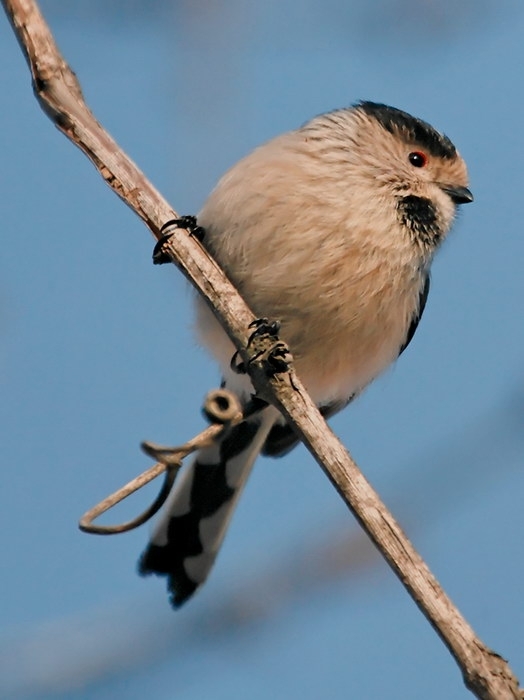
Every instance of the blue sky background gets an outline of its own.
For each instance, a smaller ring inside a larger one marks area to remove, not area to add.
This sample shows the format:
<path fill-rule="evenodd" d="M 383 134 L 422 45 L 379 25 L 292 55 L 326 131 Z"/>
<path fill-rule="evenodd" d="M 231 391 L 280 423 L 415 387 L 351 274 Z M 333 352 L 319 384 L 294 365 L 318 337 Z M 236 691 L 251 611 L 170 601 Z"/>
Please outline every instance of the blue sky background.
<path fill-rule="evenodd" d="M 219 373 L 191 337 L 190 293 L 174 267 L 154 268 L 150 261 L 153 239 L 138 219 L 109 191 L 87 160 L 46 119 L 32 95 L 28 72 L 7 20 L 0 15 L 0 166 L 2 237 L 0 260 L 0 548 L 2 555 L 0 622 L 0 697 L 33 699 L 248 698 L 455 700 L 469 697 L 454 661 L 397 580 L 362 535 L 324 475 L 302 447 L 280 461 L 260 460 L 248 485 L 211 579 L 193 601 L 176 614 L 169 608 L 163 581 L 137 577 L 134 564 L 147 539 L 147 527 L 113 538 L 88 537 L 77 529 L 77 520 L 86 509 L 150 464 L 137 447 L 142 439 L 178 444 L 202 428 L 199 406 L 206 390 L 217 385 Z M 415 340 L 398 364 L 332 424 L 474 629 L 524 677 L 523 624 L 524 353 L 522 204 L 524 9 L 518 0 L 492 1 L 326 0 L 250 3 L 82 1 L 69 3 L 47 0 L 43 8 L 95 114 L 181 213 L 195 213 L 222 172 L 255 145 L 321 112 L 365 98 L 393 104 L 429 121 L 452 137 L 467 161 L 476 202 L 468 207 L 434 264 L 432 294 Z M 128 518 L 147 503 L 155 488 L 123 504 L 112 520 Z"/>

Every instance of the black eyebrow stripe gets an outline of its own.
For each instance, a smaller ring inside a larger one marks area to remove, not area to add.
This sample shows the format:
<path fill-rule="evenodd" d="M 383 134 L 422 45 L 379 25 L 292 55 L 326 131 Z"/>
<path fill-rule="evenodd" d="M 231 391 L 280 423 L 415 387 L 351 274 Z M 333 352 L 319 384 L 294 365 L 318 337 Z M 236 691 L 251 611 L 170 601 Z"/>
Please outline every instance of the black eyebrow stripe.
<path fill-rule="evenodd" d="M 391 133 L 398 135 L 409 144 L 417 144 L 424 148 L 431 155 L 446 159 L 454 159 L 457 154 L 455 147 L 449 138 L 436 130 L 425 121 L 418 119 L 403 111 L 383 104 L 366 101 L 362 101 L 354 105 L 355 108 L 376 119 L 381 126 Z"/>

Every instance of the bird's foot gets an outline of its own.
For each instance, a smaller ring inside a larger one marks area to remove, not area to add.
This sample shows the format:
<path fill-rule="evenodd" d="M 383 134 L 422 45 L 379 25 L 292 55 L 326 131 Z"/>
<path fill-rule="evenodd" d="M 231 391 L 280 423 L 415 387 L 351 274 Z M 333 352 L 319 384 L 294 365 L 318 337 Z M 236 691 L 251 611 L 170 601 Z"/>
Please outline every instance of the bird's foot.
<path fill-rule="evenodd" d="M 164 244 L 173 236 L 173 229 L 179 228 L 187 230 L 190 236 L 194 237 L 202 243 L 205 235 L 205 229 L 198 225 L 196 217 L 191 215 L 186 215 L 176 219 L 168 220 L 162 227 L 160 231 L 160 237 L 155 245 L 153 252 L 153 263 L 157 265 L 163 264 L 171 262 L 171 258 L 163 249 Z"/>
<path fill-rule="evenodd" d="M 260 318 L 249 324 L 249 328 L 255 328 L 248 339 L 247 348 L 252 353 L 247 364 L 263 363 L 265 372 L 270 376 L 288 370 L 291 359 L 291 355 L 285 343 L 277 338 L 280 327 L 280 321 L 271 321 L 266 318 Z M 233 356 L 230 365 L 231 369 L 238 374 L 247 374 L 247 368 L 244 361 L 239 360 L 238 350 Z"/>

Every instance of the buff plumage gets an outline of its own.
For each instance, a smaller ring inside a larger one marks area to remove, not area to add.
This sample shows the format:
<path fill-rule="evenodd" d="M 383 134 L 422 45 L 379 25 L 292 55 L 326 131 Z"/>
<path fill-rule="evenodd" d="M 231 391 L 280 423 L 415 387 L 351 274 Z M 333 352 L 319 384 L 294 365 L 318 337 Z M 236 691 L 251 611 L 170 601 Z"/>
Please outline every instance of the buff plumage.
<path fill-rule="evenodd" d="M 329 414 L 344 405 L 395 360 L 413 337 L 429 291 L 429 272 L 433 256 L 452 226 L 458 205 L 472 200 L 465 163 L 450 140 L 426 123 L 394 108 L 365 101 L 352 107 L 318 116 L 298 129 L 278 137 L 253 151 L 225 174 L 207 200 L 197 219 L 205 231 L 204 245 L 223 268 L 257 316 L 281 321 L 281 337 L 289 344 L 298 374 L 315 401 Z M 205 580 L 219 549 L 234 506 L 259 450 L 278 454 L 284 428 L 272 408 L 233 432 L 224 442 L 202 451 L 172 494 L 141 561 L 141 572 L 167 574 L 173 603 L 179 606 Z M 252 389 L 247 378 L 236 375 L 229 369 L 234 347 L 205 304 L 195 300 L 198 336 L 220 363 L 227 384 L 244 401 Z M 294 443 L 292 438 L 281 442 L 286 450 Z"/>

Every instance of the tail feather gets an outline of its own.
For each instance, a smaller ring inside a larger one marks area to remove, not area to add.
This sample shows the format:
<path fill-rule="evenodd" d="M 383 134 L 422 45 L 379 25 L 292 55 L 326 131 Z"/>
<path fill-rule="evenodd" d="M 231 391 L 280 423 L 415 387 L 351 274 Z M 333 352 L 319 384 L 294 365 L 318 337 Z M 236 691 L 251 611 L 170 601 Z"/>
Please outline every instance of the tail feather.
<path fill-rule="evenodd" d="M 141 575 L 155 574 L 167 576 L 171 601 L 174 607 L 182 605 L 206 579 L 212 567 L 238 499 L 256 458 L 274 421 L 274 415 L 267 409 L 262 414 L 232 428 L 221 441 L 199 451 L 195 459 L 169 497 L 150 542 L 139 560 L 139 571 Z"/>

